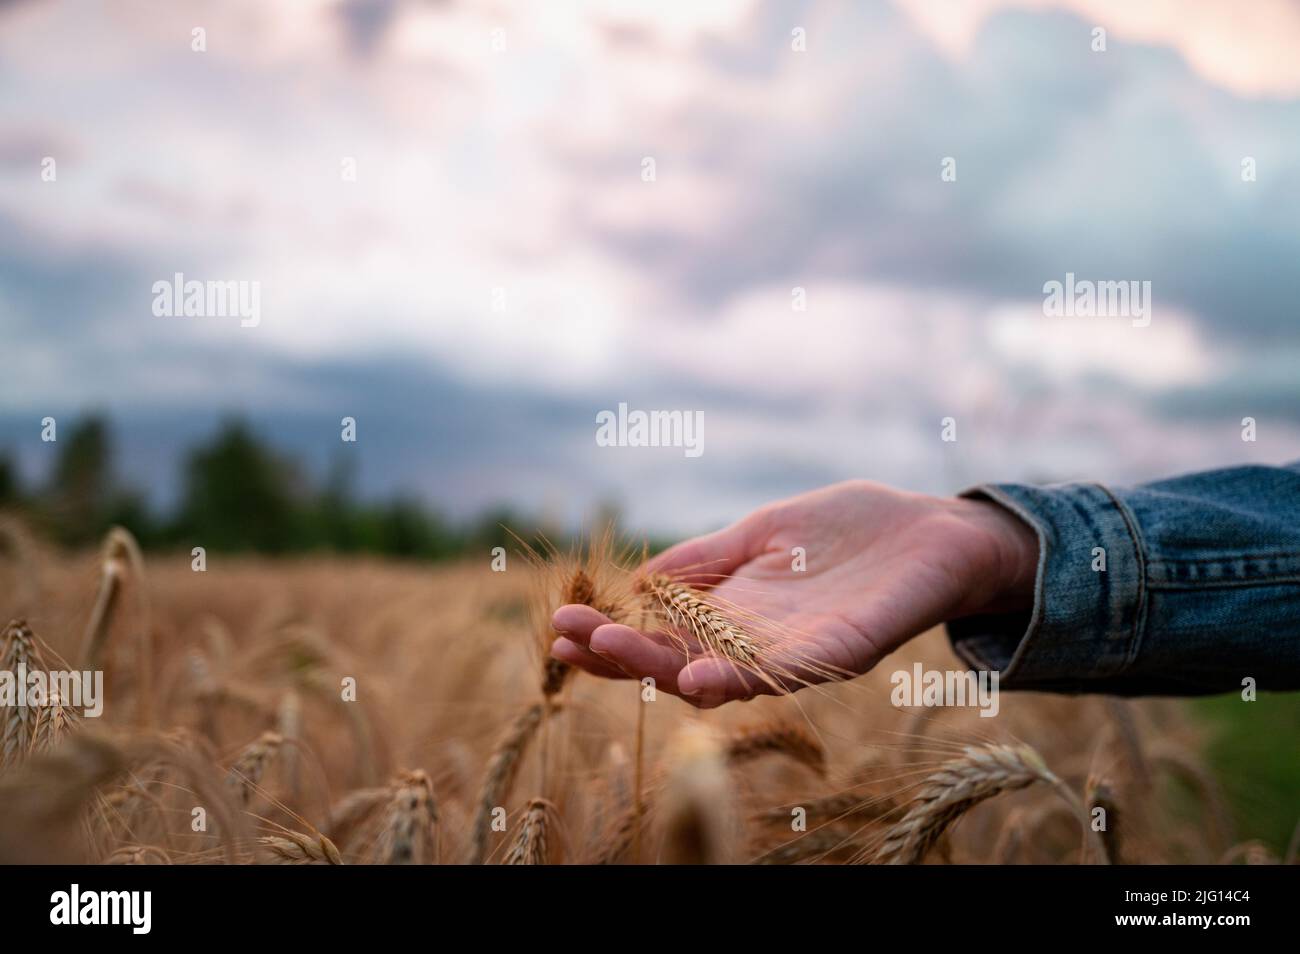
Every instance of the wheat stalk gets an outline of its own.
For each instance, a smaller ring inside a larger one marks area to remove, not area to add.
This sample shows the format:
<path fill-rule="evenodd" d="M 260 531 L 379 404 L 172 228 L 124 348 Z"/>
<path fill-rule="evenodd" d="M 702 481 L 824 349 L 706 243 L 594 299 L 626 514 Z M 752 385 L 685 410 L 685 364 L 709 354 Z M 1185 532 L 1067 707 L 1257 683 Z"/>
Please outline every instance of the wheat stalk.
<path fill-rule="evenodd" d="M 756 821 L 775 824 L 787 824 L 792 820 L 794 809 L 803 808 L 806 819 L 827 823 L 856 818 L 879 819 L 886 817 L 896 809 L 896 804 L 890 796 L 878 796 L 866 797 L 851 790 L 770 809 L 753 816 Z"/>
<path fill-rule="evenodd" d="M 1189 787 L 1199 792 L 1206 806 L 1220 845 L 1231 845 L 1235 839 L 1234 827 L 1231 815 L 1222 791 L 1214 777 L 1187 751 L 1172 745 L 1162 745 L 1153 748 L 1149 756 L 1149 762 L 1153 769 L 1161 769 L 1179 778 Z"/>
<path fill-rule="evenodd" d="M 610 865 L 617 864 L 634 848 L 640 817 L 635 806 L 631 806 L 616 816 L 611 824 L 602 831 L 599 845 L 592 860 L 596 865 Z"/>
<path fill-rule="evenodd" d="M 1136 789 L 1144 792 L 1150 789 L 1151 782 L 1151 773 L 1143 747 L 1141 733 L 1138 726 L 1134 708 L 1128 701 L 1112 697 L 1105 697 L 1104 704 L 1111 721 L 1114 733 L 1120 745 L 1124 760 Z"/>
<path fill-rule="evenodd" d="M 754 861 L 757 865 L 790 865 L 812 860 L 822 860 L 831 855 L 844 852 L 854 847 L 854 834 L 847 834 L 828 828 L 820 828 L 804 833 L 799 837 L 769 850 Z"/>
<path fill-rule="evenodd" d="M 135 661 L 139 683 L 136 695 L 138 721 L 146 726 L 152 722 L 152 638 L 148 599 L 143 583 L 144 564 L 139 546 L 133 535 L 123 527 L 115 526 L 106 534 L 102 548 L 100 585 L 94 606 L 83 637 L 81 652 L 84 669 L 92 671 L 102 669 L 102 657 L 125 580 L 130 575 L 133 579 L 140 616 L 136 633 Z"/>
<path fill-rule="evenodd" d="M 382 786 L 356 790 L 347 795 L 331 808 L 326 828 L 329 837 L 338 845 L 346 849 L 353 834 L 370 820 L 378 808 L 391 800 L 393 792 L 390 786 Z"/>
<path fill-rule="evenodd" d="M 1043 782 L 1070 798 L 1059 778 L 1052 773 L 1035 750 L 1026 745 L 966 746 L 961 756 L 947 762 L 921 782 L 905 815 L 887 830 L 875 856 L 876 863 L 899 864 L 918 864 L 948 828 L 975 805 L 1002 792 L 1023 788 L 1036 782 Z"/>
<path fill-rule="evenodd" d="M 663 861 L 672 864 L 727 864 L 734 860 L 735 819 L 732 810 L 733 796 L 723 748 L 712 732 L 701 725 L 691 724 L 680 732 L 670 746 L 671 758 L 660 809 L 664 831 Z"/>
<path fill-rule="evenodd" d="M 783 721 L 737 729 L 727 740 L 726 758 L 733 764 L 742 764 L 766 754 L 783 754 L 804 765 L 820 775 L 824 775 L 826 767 L 826 753 L 820 741 L 803 724 Z"/>
<path fill-rule="evenodd" d="M 483 783 L 480 790 L 473 827 L 473 838 L 470 857 L 470 864 L 483 864 L 486 858 L 493 813 L 508 797 L 523 756 L 545 715 L 554 710 L 551 704 L 536 703 L 524 709 L 510 725 L 495 747 L 489 759 Z"/>
<path fill-rule="evenodd" d="M 106 542 L 101 568 L 100 583 L 97 595 L 83 638 L 81 657 L 86 668 L 94 670 L 100 668 L 100 657 L 107 639 L 110 623 L 123 586 L 123 581 L 128 572 L 127 555 L 122 547 L 113 545 Z"/>
<path fill-rule="evenodd" d="M 1105 860 L 1112 864 L 1121 864 L 1122 834 L 1121 824 L 1122 818 L 1117 802 L 1113 785 L 1108 779 L 1098 776 L 1089 776 L 1085 788 L 1085 806 L 1087 810 L 1089 830 L 1094 830 L 1094 813 L 1099 808 L 1103 810 L 1104 828 L 1098 833 L 1100 843 L 1105 847 Z M 1081 848 L 1081 858 L 1085 857 L 1091 842 L 1085 830 L 1084 844 Z"/>
<path fill-rule="evenodd" d="M 290 792 L 296 799 L 300 786 L 300 773 L 298 744 L 302 738 L 302 706 L 301 697 L 295 689 L 289 689 L 282 698 L 277 713 L 277 729 L 287 744 L 281 752 L 282 768 Z"/>
<path fill-rule="evenodd" d="M 662 611 L 672 625 L 694 637 L 705 650 L 751 667 L 757 665 L 758 653 L 755 638 L 750 634 L 702 592 L 662 574 L 650 574 L 641 581 L 643 591 L 655 606 Z"/>
<path fill-rule="evenodd" d="M 437 833 L 438 813 L 432 784 L 426 773 L 420 769 L 402 774 L 391 786 L 393 794 L 381 825 L 376 852 L 382 864 L 424 864 L 437 863 Z"/>
<path fill-rule="evenodd" d="M 548 863 L 548 831 L 554 807 L 547 799 L 535 798 L 529 802 L 516 835 L 506 853 L 503 864 L 508 865 L 543 865 Z"/>

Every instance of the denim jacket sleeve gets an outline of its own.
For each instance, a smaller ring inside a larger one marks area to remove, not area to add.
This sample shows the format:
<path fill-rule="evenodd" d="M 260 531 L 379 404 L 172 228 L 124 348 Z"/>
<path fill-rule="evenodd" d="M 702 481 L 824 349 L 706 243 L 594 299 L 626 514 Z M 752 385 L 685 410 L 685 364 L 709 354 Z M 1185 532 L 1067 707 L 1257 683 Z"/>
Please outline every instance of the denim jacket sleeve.
<path fill-rule="evenodd" d="M 962 495 L 996 501 L 1035 529 L 1040 545 L 1033 609 L 1029 613 L 965 618 L 948 623 L 949 636 L 958 655 L 973 668 L 999 670 L 1002 688 L 1122 694 L 1199 694 L 1238 690 L 1250 676 L 1260 690 L 1300 690 L 1300 464 L 1283 467 L 1243 466 L 1195 474 L 1124 489 L 1084 483 L 1039 487 L 1014 484 L 982 485 Z"/>

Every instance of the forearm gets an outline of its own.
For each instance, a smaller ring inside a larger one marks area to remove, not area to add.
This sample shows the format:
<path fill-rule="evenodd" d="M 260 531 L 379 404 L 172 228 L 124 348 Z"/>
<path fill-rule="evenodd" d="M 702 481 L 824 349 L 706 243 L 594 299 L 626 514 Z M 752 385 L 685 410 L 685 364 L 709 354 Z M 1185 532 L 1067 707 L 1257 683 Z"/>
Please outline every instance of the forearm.
<path fill-rule="evenodd" d="M 1040 488 L 1012 484 L 978 487 L 964 496 L 984 497 L 1010 510 L 1035 529 L 1040 544 L 1032 610 L 1003 616 L 982 615 L 950 622 L 948 632 L 959 655 L 972 667 L 1000 670 L 1003 688 L 1143 694 L 1191 694 L 1235 690 L 1250 676 L 1261 689 L 1300 689 L 1300 468 L 1238 467 L 1125 489 L 1079 484 Z"/>

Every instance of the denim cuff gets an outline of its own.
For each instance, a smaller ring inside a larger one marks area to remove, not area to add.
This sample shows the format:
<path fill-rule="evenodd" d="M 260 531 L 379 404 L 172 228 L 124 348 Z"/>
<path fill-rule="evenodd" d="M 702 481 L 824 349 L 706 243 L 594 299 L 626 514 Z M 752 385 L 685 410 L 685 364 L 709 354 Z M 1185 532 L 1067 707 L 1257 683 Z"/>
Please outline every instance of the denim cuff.
<path fill-rule="evenodd" d="M 992 501 L 1011 511 L 1034 529 L 1040 542 L 1033 607 L 1029 613 L 967 617 L 947 623 L 949 637 L 957 654 L 973 669 L 1000 671 L 1000 686 L 1009 689 L 1048 689 L 1056 691 L 1087 691 L 1096 680 L 1121 674 L 1133 662 L 1140 648 L 1145 624 L 1146 596 L 1144 551 L 1138 526 L 1128 508 L 1107 489 L 1097 484 L 1069 484 L 1045 487 L 995 483 L 972 488 L 959 496 Z"/>

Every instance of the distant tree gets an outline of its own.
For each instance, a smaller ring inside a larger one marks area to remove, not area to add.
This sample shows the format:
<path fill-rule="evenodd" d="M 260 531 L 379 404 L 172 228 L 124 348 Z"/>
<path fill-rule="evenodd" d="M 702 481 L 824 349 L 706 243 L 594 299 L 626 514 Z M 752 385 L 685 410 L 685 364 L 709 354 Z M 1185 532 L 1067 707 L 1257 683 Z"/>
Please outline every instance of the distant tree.
<path fill-rule="evenodd" d="M 74 423 L 70 431 L 58 442 L 59 452 L 43 497 L 45 517 L 56 537 L 66 543 L 82 543 L 97 539 L 109 526 L 108 505 L 114 491 L 111 434 L 106 420 L 98 415 L 90 415 Z"/>
<path fill-rule="evenodd" d="M 185 464 L 177 533 L 185 543 L 217 550 L 256 550 L 273 554 L 302 548 L 307 544 L 302 509 L 298 501 L 308 498 L 292 464 L 278 457 L 268 446 L 264 446 L 245 423 L 234 419 L 224 424 L 211 443 L 191 451 Z"/>
<path fill-rule="evenodd" d="M 8 454 L 0 456 L 0 506 L 11 506 L 19 503 L 22 498 L 21 486 L 16 466 Z"/>
<path fill-rule="evenodd" d="M 340 455 L 333 461 L 315 508 L 315 533 L 319 538 L 318 543 L 329 549 L 349 553 L 360 548 L 364 545 L 364 531 L 361 525 L 361 516 L 354 498 L 355 468 L 352 458 Z"/>

